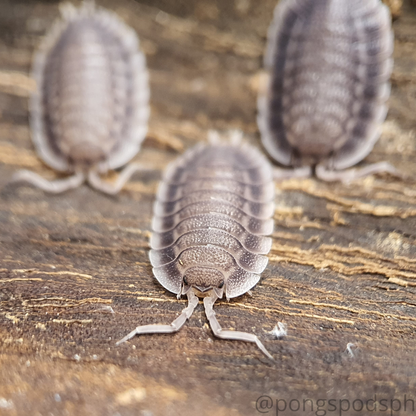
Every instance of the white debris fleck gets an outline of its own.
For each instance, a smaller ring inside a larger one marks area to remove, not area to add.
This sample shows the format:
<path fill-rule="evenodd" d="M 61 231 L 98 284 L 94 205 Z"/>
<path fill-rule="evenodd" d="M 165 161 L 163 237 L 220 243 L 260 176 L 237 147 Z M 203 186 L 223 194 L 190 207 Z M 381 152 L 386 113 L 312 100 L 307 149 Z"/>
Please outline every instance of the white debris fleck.
<path fill-rule="evenodd" d="M 350 356 L 350 357 L 354 357 L 355 355 L 353 351 L 353 350 L 358 348 L 357 347 L 354 343 L 348 343 L 346 347 L 346 350 Z"/>
<path fill-rule="evenodd" d="M 14 404 L 13 404 L 12 400 L 8 400 L 4 398 L 0 398 L 0 409 L 3 409 L 10 410 L 14 408 Z"/>
<path fill-rule="evenodd" d="M 279 323 L 273 328 L 273 330 L 269 332 L 277 338 L 281 338 L 287 335 L 287 325 L 281 322 L 277 322 Z"/>

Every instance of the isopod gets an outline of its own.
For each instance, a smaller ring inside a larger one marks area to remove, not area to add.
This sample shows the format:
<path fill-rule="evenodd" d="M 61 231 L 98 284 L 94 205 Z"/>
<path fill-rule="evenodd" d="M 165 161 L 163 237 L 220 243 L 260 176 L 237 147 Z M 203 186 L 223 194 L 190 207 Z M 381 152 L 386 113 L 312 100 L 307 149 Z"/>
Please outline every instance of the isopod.
<path fill-rule="evenodd" d="M 380 129 L 387 113 L 387 103 L 390 93 L 389 81 L 392 70 L 393 35 L 389 9 L 379 0 L 281 0 L 275 8 L 273 21 L 268 32 L 268 39 L 264 62 L 267 75 L 267 86 L 261 89 L 258 100 L 258 123 L 263 144 L 270 156 L 282 165 L 292 167 L 292 169 L 274 169 L 275 178 L 310 176 L 314 169 L 318 177 L 326 181 L 339 180 L 346 181 L 375 172 L 388 172 L 401 177 L 397 170 L 386 162 L 377 163 L 360 169 L 349 169 L 367 156 L 380 136 Z"/>
<path fill-rule="evenodd" d="M 247 144 L 240 143 L 237 131 L 230 143 L 219 142 L 215 132 L 210 133 L 212 144 L 199 144 L 172 163 L 167 169 L 158 190 L 153 216 L 150 258 L 154 275 L 164 288 L 180 297 L 187 294 L 188 305 L 170 325 L 153 325 L 139 326 L 117 343 L 124 342 L 139 334 L 158 333 L 170 333 L 178 331 L 190 316 L 198 303 L 198 296 L 203 297 L 205 311 L 214 334 L 219 338 L 254 342 L 268 358 L 272 357 L 256 335 L 249 333 L 223 330 L 217 320 L 213 308 L 214 302 L 225 294 L 227 300 L 244 294 L 257 284 L 268 261 L 267 254 L 270 250 L 272 241 L 267 235 L 273 232 L 274 190 L 271 166 L 267 160 L 258 150 Z"/>
<path fill-rule="evenodd" d="M 115 13 L 95 6 L 93 1 L 85 0 L 80 9 L 65 3 L 61 8 L 62 16 L 46 36 L 34 58 L 32 74 L 38 86 L 30 101 L 30 119 L 32 138 L 40 158 L 49 166 L 58 171 L 73 174 L 67 178 L 49 181 L 30 171 L 22 170 L 14 174 L 13 181 L 26 181 L 48 192 L 59 193 L 78 186 L 87 181 L 92 187 L 105 193 L 114 194 L 121 189 L 134 172 L 145 168 L 138 164 L 127 165 L 122 171 L 114 185 L 106 184 L 99 175 L 124 166 L 136 155 L 146 134 L 149 114 L 149 87 L 145 56 L 140 50 L 137 35 Z"/>

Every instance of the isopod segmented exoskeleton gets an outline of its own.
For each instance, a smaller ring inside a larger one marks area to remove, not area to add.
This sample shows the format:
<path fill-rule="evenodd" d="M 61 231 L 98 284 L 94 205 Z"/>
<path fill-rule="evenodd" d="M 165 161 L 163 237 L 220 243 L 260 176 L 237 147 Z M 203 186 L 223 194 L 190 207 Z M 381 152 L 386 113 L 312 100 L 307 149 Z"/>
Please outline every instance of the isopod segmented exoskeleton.
<path fill-rule="evenodd" d="M 124 342 L 137 334 L 154 333 L 169 333 L 179 330 L 192 313 L 198 302 L 198 296 L 203 296 L 206 314 L 215 335 L 221 338 L 255 342 L 267 357 L 272 358 L 256 335 L 247 333 L 222 330 L 215 316 L 212 305 L 225 294 L 227 300 L 244 294 L 257 284 L 268 260 L 266 256 L 271 247 L 271 238 L 266 236 L 273 232 L 274 186 L 270 164 L 258 150 L 246 144 L 240 144 L 237 136 L 233 143 L 200 144 L 187 152 L 168 167 L 158 190 L 153 217 L 150 258 L 155 277 L 165 288 L 179 297 L 186 293 L 189 305 L 171 325 L 153 325 L 139 326 L 118 343 Z M 210 136 L 214 142 L 215 133 Z"/>
<path fill-rule="evenodd" d="M 395 174 L 399 173 L 385 161 L 360 169 L 348 169 L 366 157 L 378 139 L 381 125 L 387 113 L 387 102 L 390 92 L 389 80 L 392 69 L 393 36 L 389 9 L 378 0 L 281 0 L 276 7 L 273 21 L 269 29 L 265 61 L 268 78 L 267 86 L 261 90 L 258 101 L 259 112 L 258 121 L 263 143 L 269 154 L 280 164 L 292 167 L 292 170 L 275 169 L 275 177 L 310 176 L 314 167 L 319 178 L 326 180 L 350 180 L 373 172 L 386 171 Z"/>
<path fill-rule="evenodd" d="M 95 188 L 106 193 L 117 193 L 134 172 L 144 168 L 138 164 L 130 164 L 121 172 L 115 184 L 111 185 L 102 181 L 99 174 L 124 166 L 136 155 L 146 134 L 149 114 L 149 87 L 145 56 L 139 49 L 138 38 L 134 31 L 119 19 L 116 14 L 98 7 L 91 1 L 85 1 L 78 9 L 69 4 L 62 5 L 62 19 L 57 21 L 42 43 L 34 58 L 33 73 L 38 88 L 30 100 L 30 115 L 32 138 L 39 155 L 45 163 L 56 170 L 74 175 L 61 180 L 49 181 L 30 171 L 20 171 L 13 177 L 13 181 L 26 181 L 48 192 L 58 193 L 78 186 L 86 180 Z"/>

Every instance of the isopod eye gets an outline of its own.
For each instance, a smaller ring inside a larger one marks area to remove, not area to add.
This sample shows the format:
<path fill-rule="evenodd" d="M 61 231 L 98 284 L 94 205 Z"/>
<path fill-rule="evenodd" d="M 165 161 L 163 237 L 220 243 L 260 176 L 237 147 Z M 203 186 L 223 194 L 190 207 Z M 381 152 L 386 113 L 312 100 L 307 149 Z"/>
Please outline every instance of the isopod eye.
<path fill-rule="evenodd" d="M 184 285 L 189 286 L 189 284 L 186 278 L 186 275 L 185 277 L 184 275 L 183 280 Z"/>
<path fill-rule="evenodd" d="M 218 288 L 220 288 L 220 289 L 224 287 L 224 280 L 219 284 Z"/>

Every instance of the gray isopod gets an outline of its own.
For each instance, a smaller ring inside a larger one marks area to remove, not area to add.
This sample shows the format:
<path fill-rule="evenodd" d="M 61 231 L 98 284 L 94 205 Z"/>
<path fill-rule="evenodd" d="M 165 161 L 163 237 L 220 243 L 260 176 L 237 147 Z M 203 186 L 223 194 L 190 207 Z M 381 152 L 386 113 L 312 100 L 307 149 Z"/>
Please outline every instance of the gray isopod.
<path fill-rule="evenodd" d="M 210 139 L 216 143 L 210 145 L 200 144 L 184 154 L 168 167 L 158 190 L 153 217 L 150 258 L 154 275 L 163 287 L 178 296 L 187 295 L 188 305 L 179 317 L 169 325 L 153 325 L 139 326 L 117 344 L 124 342 L 138 334 L 155 333 L 171 333 L 179 330 L 190 316 L 198 303 L 198 296 L 204 297 L 205 312 L 214 334 L 220 338 L 254 342 L 267 357 L 272 358 L 256 335 L 248 333 L 222 330 L 215 316 L 213 306 L 216 300 L 224 295 L 228 299 L 242 295 L 256 285 L 268 261 L 266 255 L 271 247 L 271 238 L 266 236 L 273 232 L 274 186 L 270 164 L 258 150 L 246 144 L 241 144 L 236 135 L 232 144 L 219 143 L 213 132 Z"/>
<path fill-rule="evenodd" d="M 47 35 L 35 55 L 32 74 L 37 84 L 37 89 L 30 99 L 30 121 L 33 141 L 40 157 L 49 166 L 58 171 L 74 174 L 64 179 L 49 181 L 30 171 L 23 170 L 14 174 L 13 181 L 26 181 L 48 192 L 59 193 L 78 186 L 87 180 L 92 187 L 106 193 L 113 194 L 117 193 L 134 172 L 144 168 L 138 164 L 129 164 L 122 170 L 114 186 L 103 182 L 99 175 L 126 165 L 137 153 L 146 134 L 149 114 L 149 87 L 145 56 L 139 49 L 139 43 L 136 34 L 112 12 L 96 7 L 93 1 L 86 0 L 79 9 L 67 3 L 61 7 L 62 16 Z"/>
<path fill-rule="evenodd" d="M 359 162 L 369 154 L 380 135 L 380 127 L 387 114 L 387 100 L 390 94 L 389 80 L 392 69 L 393 35 L 389 9 L 379 0 L 281 0 L 276 7 L 273 20 L 268 33 L 268 41 L 265 56 L 265 67 L 268 73 L 267 85 L 260 93 L 258 101 L 258 123 L 264 147 L 277 162 L 292 169 L 274 169 L 275 178 L 310 176 L 314 167 L 317 176 L 326 181 L 339 180 L 347 181 L 375 172 L 385 171 L 401 176 L 392 166 L 385 162 L 370 165 L 360 169 L 347 169 Z"/>

